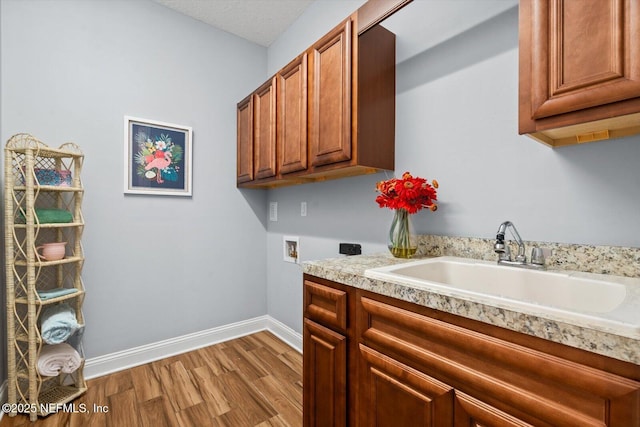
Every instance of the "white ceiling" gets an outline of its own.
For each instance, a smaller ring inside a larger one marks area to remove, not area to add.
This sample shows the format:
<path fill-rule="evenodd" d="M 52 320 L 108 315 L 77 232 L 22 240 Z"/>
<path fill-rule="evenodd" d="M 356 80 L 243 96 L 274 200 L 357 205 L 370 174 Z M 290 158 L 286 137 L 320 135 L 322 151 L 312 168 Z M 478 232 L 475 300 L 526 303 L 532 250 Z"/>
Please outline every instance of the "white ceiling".
<path fill-rule="evenodd" d="M 263 46 L 267 47 L 285 30 L 295 21 L 314 0 L 152 0 L 158 3 L 186 15 Z"/>

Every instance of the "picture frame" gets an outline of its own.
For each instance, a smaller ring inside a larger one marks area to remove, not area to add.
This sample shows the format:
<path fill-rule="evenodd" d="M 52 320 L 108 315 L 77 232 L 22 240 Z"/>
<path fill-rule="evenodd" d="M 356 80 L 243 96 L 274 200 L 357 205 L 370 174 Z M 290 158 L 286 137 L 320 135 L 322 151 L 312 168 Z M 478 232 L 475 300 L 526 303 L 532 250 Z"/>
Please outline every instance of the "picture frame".
<path fill-rule="evenodd" d="M 153 120 L 124 116 L 124 194 L 162 195 L 167 196 L 192 196 L 192 127 L 185 126 Z"/>

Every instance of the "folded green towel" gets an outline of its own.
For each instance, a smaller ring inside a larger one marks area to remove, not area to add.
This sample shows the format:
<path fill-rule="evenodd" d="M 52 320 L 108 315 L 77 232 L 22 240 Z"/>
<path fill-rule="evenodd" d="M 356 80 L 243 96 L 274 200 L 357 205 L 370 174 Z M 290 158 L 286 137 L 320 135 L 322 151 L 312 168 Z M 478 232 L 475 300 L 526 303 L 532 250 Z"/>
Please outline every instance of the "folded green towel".
<path fill-rule="evenodd" d="M 73 221 L 73 215 L 68 211 L 63 209 L 49 208 L 36 208 L 35 212 L 39 223 L 69 223 Z M 24 221 L 25 217 L 21 210 L 20 215 Z"/>
<path fill-rule="evenodd" d="M 73 288 L 54 288 L 56 289 L 36 291 L 38 294 L 41 300 L 45 301 L 51 299 L 65 295 L 77 292 L 77 289 Z"/>

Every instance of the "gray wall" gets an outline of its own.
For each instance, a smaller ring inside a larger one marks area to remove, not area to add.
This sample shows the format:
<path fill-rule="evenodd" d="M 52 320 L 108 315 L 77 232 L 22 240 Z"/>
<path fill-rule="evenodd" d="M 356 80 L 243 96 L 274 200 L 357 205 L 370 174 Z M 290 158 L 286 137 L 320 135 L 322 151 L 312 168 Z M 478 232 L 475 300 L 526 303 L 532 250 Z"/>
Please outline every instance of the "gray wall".
<path fill-rule="evenodd" d="M 1 141 L 18 132 L 29 132 L 53 147 L 70 140 L 79 144 L 85 153 L 83 181 L 86 191 L 83 207 L 86 224 L 83 240 L 86 261 L 82 272 L 87 293 L 84 309 L 86 319 L 85 350 L 89 358 L 259 316 L 267 313 L 265 246 L 266 192 L 238 191 L 235 186 L 236 154 L 235 104 L 266 78 L 268 50 L 147 1 L 112 0 L 64 1 L 1 0 L 1 70 Z M 123 195 L 123 115 L 159 120 L 193 127 L 193 198 Z"/>
<path fill-rule="evenodd" d="M 428 234 L 492 238 L 501 221 L 512 220 L 525 240 L 640 247 L 640 136 L 553 150 L 517 133 L 518 95 L 518 27 L 515 7 L 398 65 L 397 72 L 396 147 L 396 171 L 399 176 L 405 171 L 440 182 L 438 212 L 423 211 L 413 217 L 418 233 Z M 301 269 L 282 261 L 282 235 L 299 235 L 302 260 L 338 256 L 338 242 L 361 242 L 365 253 L 383 250 L 393 212 L 378 207 L 374 201 L 376 181 L 388 178 L 383 174 L 269 190 L 268 199 L 279 203 L 278 222 L 268 222 L 267 255 L 269 314 L 284 321 L 297 331 L 301 331 Z M 305 30 L 316 18 L 311 8 L 297 21 L 297 27 L 285 35 L 300 45 L 306 36 Z M 304 200 L 308 205 L 308 216 L 300 217 L 300 204 Z M 288 46 L 280 39 L 279 44 L 270 48 L 269 58 L 277 57 L 272 48 Z M 287 53 L 292 59 L 298 52 L 291 48 Z"/>

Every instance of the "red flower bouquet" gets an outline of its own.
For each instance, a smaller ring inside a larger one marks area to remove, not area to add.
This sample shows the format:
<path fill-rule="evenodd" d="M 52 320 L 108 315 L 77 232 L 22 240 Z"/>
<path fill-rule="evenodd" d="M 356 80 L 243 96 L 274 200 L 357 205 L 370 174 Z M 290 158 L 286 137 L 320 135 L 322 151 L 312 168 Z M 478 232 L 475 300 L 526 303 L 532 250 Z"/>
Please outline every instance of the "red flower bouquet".
<path fill-rule="evenodd" d="M 387 207 L 394 210 L 399 209 L 403 209 L 412 214 L 426 207 L 433 211 L 437 210 L 437 205 L 434 203 L 437 199 L 436 189 L 438 188 L 438 182 L 434 179 L 430 185 L 424 178 L 414 177 L 408 172 L 404 172 L 401 179 L 394 178 L 386 181 L 381 181 L 377 183 L 377 190 L 380 194 L 377 196 L 376 201 L 380 207 Z"/>
<path fill-rule="evenodd" d="M 396 211 L 394 216 L 389 235 L 389 248 L 392 254 L 397 257 L 408 258 L 414 255 L 417 250 L 417 241 L 411 230 L 410 214 L 414 214 L 425 207 L 432 211 L 437 211 L 437 194 L 438 182 L 433 179 L 430 185 L 424 178 L 412 176 L 409 172 L 405 172 L 400 179 L 395 178 L 377 183 L 376 190 L 380 193 L 375 199 L 381 208 L 386 207 Z"/>

